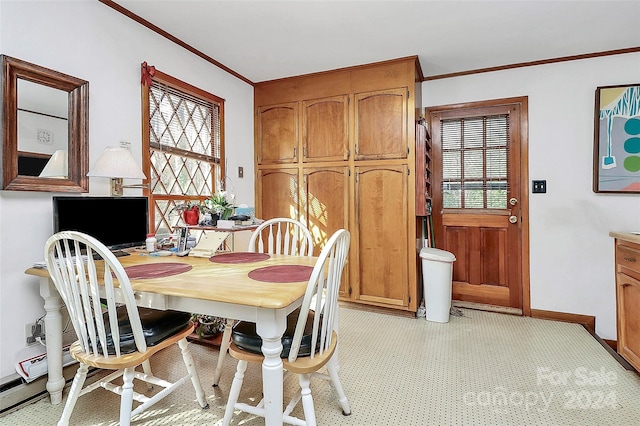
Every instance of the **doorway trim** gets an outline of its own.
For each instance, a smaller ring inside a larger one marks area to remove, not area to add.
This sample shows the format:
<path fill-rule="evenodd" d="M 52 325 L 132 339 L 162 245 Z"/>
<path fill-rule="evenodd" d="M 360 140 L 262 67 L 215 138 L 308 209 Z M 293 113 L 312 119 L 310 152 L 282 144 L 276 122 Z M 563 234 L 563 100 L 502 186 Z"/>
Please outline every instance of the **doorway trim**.
<path fill-rule="evenodd" d="M 432 113 L 455 110 L 490 107 L 509 104 L 519 104 L 521 110 L 520 121 L 520 167 L 521 177 L 520 198 L 521 212 L 527 212 L 522 215 L 523 219 L 521 223 L 521 273 L 522 295 L 522 316 L 531 316 L 530 295 L 530 274 L 529 207 L 528 139 L 528 96 L 504 98 L 482 101 L 470 102 L 428 107 L 425 108 L 425 117 L 430 117 Z M 439 166 L 434 164 L 435 168 Z"/>

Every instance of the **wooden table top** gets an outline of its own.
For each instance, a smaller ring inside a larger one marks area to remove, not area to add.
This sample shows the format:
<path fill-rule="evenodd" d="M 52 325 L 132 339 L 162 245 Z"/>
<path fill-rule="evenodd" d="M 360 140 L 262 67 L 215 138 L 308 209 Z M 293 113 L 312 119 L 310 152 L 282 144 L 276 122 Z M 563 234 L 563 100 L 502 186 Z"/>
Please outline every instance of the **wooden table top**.
<path fill-rule="evenodd" d="M 191 270 L 175 275 L 160 278 L 140 279 L 131 280 L 134 291 L 155 293 L 163 295 L 200 299 L 266 308 L 277 309 L 286 307 L 304 295 L 309 280 L 287 283 L 257 281 L 248 277 L 249 272 L 255 269 L 278 265 L 314 266 L 317 258 L 302 256 L 270 255 L 270 259 L 246 263 L 214 263 L 207 258 L 166 256 L 157 257 L 135 252 L 128 256 L 118 258 L 123 267 L 159 263 L 178 263 L 191 265 Z M 35 276 L 49 277 L 47 269 L 29 268 L 24 273 Z"/>

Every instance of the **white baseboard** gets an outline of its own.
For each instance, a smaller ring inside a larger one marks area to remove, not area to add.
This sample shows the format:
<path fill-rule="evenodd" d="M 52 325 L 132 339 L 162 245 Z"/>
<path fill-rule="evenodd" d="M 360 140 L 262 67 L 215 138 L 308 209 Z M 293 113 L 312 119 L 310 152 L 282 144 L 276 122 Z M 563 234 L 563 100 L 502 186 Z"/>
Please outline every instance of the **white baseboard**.
<path fill-rule="evenodd" d="M 43 376 L 27 384 L 18 374 L 15 374 L 1 379 L 0 381 L 5 389 L 0 394 L 0 416 L 15 411 L 25 405 L 50 397 L 46 389 L 47 375 Z M 67 384 L 72 380 L 79 364 L 75 363 L 68 366 L 63 369 L 63 375 Z"/>

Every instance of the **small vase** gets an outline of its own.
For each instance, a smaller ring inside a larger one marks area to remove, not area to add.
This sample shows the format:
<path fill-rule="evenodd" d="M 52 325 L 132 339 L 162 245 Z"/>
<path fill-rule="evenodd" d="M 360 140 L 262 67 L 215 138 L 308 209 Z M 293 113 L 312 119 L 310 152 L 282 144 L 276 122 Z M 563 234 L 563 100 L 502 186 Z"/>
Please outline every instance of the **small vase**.
<path fill-rule="evenodd" d="M 221 217 L 217 214 L 211 214 L 211 222 L 212 226 L 217 226 L 217 223 L 220 218 Z"/>

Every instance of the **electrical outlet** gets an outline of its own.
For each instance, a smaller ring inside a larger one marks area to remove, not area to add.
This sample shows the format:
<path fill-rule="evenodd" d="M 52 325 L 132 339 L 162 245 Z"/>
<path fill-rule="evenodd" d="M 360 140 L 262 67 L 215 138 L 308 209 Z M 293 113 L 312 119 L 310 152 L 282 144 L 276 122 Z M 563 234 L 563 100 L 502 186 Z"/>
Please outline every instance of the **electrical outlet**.
<path fill-rule="evenodd" d="M 45 328 L 44 323 L 40 322 L 41 323 L 36 323 L 26 324 L 25 327 L 26 341 L 27 345 L 32 345 L 37 343 L 37 338 L 40 338 L 44 343 L 45 337 Z"/>

